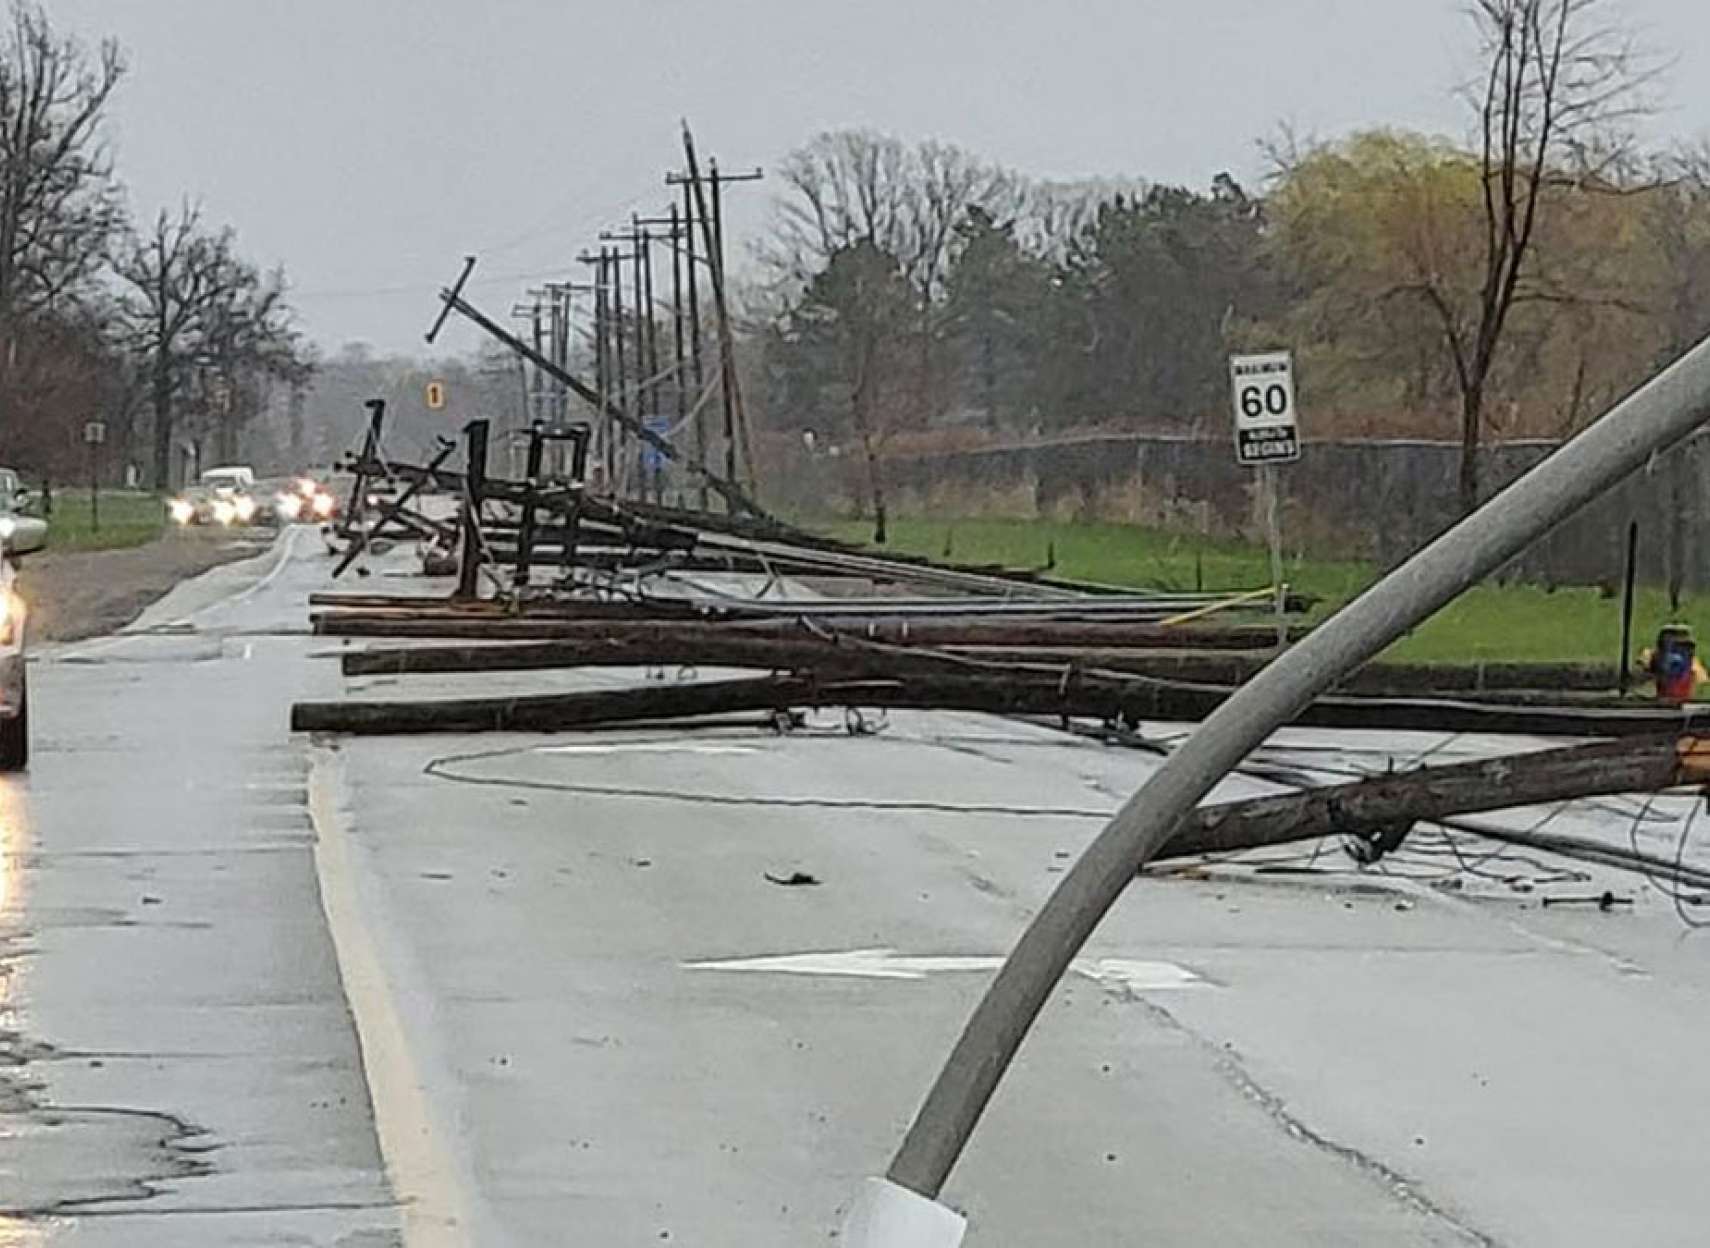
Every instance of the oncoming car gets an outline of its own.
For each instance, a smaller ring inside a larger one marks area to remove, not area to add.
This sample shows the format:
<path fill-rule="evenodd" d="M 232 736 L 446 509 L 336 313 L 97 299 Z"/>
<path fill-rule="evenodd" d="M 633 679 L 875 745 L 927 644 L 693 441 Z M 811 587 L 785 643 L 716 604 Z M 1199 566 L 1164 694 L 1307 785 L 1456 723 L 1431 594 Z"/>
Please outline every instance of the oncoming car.
<path fill-rule="evenodd" d="M 274 514 L 282 522 L 325 522 L 334 518 L 338 509 L 336 497 L 312 476 L 305 475 L 295 478 L 274 496 Z"/>
<path fill-rule="evenodd" d="M 168 506 L 170 517 L 180 525 L 247 525 L 271 519 L 271 509 L 263 507 L 256 491 L 254 470 L 244 466 L 215 467 L 201 473 L 197 483 L 172 499 Z"/>

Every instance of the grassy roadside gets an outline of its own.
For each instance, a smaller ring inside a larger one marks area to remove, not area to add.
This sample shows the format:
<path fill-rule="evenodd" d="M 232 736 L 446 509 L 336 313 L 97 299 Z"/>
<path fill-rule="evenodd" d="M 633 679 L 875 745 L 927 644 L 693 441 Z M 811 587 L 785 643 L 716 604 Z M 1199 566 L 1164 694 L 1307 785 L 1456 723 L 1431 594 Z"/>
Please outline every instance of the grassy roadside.
<path fill-rule="evenodd" d="M 1270 581 L 1268 556 L 1262 547 L 1115 524 L 1083 524 L 1001 519 L 949 520 L 901 519 L 892 523 L 888 549 L 967 562 L 1041 567 L 1054 552 L 1056 571 L 1062 576 L 1144 588 L 1209 591 L 1252 588 Z M 1533 661 L 1616 662 L 1620 646 L 1620 603 L 1589 587 L 1546 590 L 1538 585 L 1477 586 L 1395 645 L 1385 657 L 1403 662 Z M 1363 561 L 1287 560 L 1284 568 L 1290 585 L 1322 599 L 1313 616 L 1320 619 L 1373 581 L 1378 569 Z M 1665 590 L 1641 585 L 1635 611 L 1635 648 L 1643 646 L 1670 617 Z M 1678 617 L 1695 626 L 1703 638 L 1710 623 L 1710 596 L 1684 600 Z M 845 540 L 864 542 L 872 535 L 868 522 L 837 522 L 814 527 Z"/>
<path fill-rule="evenodd" d="M 98 499 L 98 529 L 88 490 L 63 489 L 54 491 L 52 515 L 44 515 L 39 504 L 31 510 L 49 520 L 48 550 L 79 551 L 121 549 L 144 545 L 162 534 L 167 520 L 164 504 L 154 494 L 136 491 L 102 490 Z"/>

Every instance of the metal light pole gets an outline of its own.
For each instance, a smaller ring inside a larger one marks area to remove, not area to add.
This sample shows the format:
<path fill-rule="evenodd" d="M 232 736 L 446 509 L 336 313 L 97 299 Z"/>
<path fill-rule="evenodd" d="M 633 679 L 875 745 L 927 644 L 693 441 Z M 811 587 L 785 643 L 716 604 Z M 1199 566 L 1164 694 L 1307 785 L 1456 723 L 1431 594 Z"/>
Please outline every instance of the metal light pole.
<path fill-rule="evenodd" d="M 1710 339 L 1705 340 L 1594 424 L 1393 571 L 1275 660 L 1213 712 L 1128 801 L 1076 862 L 1023 934 L 966 1025 L 883 1179 L 870 1184 L 855 1210 L 843 1242 L 851 1248 L 952 1248 L 961 1238 L 960 1219 L 934 1203 L 1014 1055 L 1057 982 L 1111 906 L 1192 808 L 1243 758 L 1326 689 L 1647 461 L 1689 435 L 1710 417 Z"/>

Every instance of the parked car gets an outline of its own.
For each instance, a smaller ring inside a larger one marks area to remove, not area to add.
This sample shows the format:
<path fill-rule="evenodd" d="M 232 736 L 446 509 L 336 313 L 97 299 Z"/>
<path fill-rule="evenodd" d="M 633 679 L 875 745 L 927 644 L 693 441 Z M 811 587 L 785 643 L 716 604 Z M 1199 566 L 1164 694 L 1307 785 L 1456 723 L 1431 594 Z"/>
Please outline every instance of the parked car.
<path fill-rule="evenodd" d="M 39 518 L 23 514 L 22 509 L 31 499 L 13 470 L 0 468 L 0 772 L 18 771 L 27 766 L 29 755 L 28 692 L 25 646 L 27 606 L 16 588 L 17 562 L 21 556 L 41 548 L 46 543 L 48 523 Z"/>

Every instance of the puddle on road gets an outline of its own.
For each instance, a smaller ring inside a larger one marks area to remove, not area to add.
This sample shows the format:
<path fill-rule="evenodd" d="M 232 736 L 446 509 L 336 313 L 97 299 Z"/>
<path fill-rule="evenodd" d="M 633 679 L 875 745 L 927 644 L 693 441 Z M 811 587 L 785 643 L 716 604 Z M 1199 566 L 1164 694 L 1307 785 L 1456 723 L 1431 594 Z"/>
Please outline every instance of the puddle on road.
<path fill-rule="evenodd" d="M 206 1173 L 208 1166 L 181 1147 L 197 1133 L 169 1116 L 127 1109 L 38 1107 L 20 1112 L 0 1112 L 0 1217 L 37 1217 L 74 1212 L 80 1205 L 152 1197 L 161 1183 Z"/>

